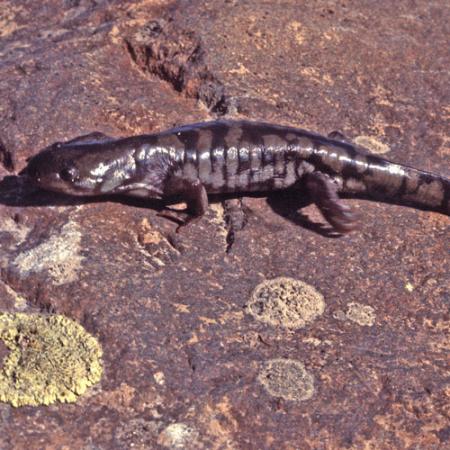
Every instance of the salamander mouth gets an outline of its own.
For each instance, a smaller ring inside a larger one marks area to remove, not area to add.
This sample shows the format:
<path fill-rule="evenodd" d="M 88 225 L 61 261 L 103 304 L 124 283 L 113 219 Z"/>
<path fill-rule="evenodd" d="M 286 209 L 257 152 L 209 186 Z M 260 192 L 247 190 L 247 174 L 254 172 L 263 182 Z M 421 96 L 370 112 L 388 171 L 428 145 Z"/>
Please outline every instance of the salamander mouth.
<path fill-rule="evenodd" d="M 18 176 L 22 178 L 24 182 L 33 187 L 41 190 L 57 192 L 66 192 L 65 186 L 62 186 L 62 183 L 55 179 L 47 174 L 41 172 L 38 168 L 29 165 L 19 172 Z"/>

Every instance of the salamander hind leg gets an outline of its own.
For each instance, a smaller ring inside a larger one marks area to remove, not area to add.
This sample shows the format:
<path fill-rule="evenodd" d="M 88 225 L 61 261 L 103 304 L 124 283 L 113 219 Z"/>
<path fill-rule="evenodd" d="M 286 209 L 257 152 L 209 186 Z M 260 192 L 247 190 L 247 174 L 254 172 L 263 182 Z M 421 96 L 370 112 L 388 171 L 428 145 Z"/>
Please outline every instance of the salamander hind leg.
<path fill-rule="evenodd" d="M 319 172 L 313 172 L 306 175 L 305 183 L 313 201 L 317 206 L 326 220 L 340 233 L 347 233 L 353 230 L 357 227 L 357 219 L 355 214 L 348 205 L 347 205 L 339 198 L 337 190 L 337 185 L 332 181 L 330 177 L 323 173 Z"/>

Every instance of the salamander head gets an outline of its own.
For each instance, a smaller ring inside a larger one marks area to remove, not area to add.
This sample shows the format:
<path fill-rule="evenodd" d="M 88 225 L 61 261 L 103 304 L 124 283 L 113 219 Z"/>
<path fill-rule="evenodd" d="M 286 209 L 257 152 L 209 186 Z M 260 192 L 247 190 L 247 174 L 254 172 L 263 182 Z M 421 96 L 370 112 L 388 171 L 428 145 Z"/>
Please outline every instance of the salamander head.
<path fill-rule="evenodd" d="M 96 179 L 89 176 L 90 171 L 83 167 L 82 162 L 85 149 L 79 146 L 65 147 L 61 144 L 57 143 L 45 149 L 30 159 L 27 166 L 20 174 L 27 176 L 33 184 L 46 190 L 54 191 L 74 195 L 90 195 L 94 194 L 98 183 Z"/>
<path fill-rule="evenodd" d="M 118 158 L 113 154 L 94 145 L 66 145 L 57 143 L 45 149 L 30 159 L 27 166 L 21 173 L 29 178 L 32 183 L 43 189 L 74 195 L 96 195 L 116 192 L 118 186 L 128 174 L 130 167 L 123 161 L 123 157 Z M 122 180 L 114 181 L 118 173 L 122 175 Z"/>

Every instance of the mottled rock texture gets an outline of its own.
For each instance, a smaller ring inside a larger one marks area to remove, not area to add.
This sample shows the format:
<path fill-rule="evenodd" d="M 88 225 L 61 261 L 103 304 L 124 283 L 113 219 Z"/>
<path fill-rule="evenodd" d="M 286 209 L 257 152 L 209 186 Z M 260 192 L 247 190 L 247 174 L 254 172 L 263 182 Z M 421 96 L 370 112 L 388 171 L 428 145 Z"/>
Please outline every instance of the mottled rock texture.
<path fill-rule="evenodd" d="M 340 238 L 332 237 L 315 209 L 309 206 L 300 214 L 287 213 L 295 200 L 283 194 L 269 198 L 244 198 L 248 225 L 237 235 L 229 253 L 224 207 L 217 201 L 202 220 L 175 236 L 175 225 L 160 216 L 144 202 L 110 199 L 91 201 L 35 192 L 13 176 L 24 167 L 26 158 L 51 143 L 97 130 L 115 136 L 153 132 L 175 125 L 225 116 L 259 119 L 301 126 L 326 134 L 336 129 L 395 160 L 449 175 L 449 6 L 446 1 L 406 0 L 354 1 L 116 0 L 0 0 L 0 298 L 0 311 L 60 313 L 78 322 L 102 344 L 104 373 L 101 382 L 73 404 L 17 408 L 0 403 L 0 449 L 122 449 L 126 448 L 243 449 L 444 449 L 450 437 L 449 414 L 449 218 L 438 214 L 362 200 L 348 200 L 361 216 L 361 230 Z M 257 284 L 278 277 L 289 277 L 312 285 L 325 299 L 324 313 L 297 330 L 258 321 L 245 308 Z M 0 343 L 0 365 L 8 350 Z M 287 381 L 279 372 L 287 367 Z"/>

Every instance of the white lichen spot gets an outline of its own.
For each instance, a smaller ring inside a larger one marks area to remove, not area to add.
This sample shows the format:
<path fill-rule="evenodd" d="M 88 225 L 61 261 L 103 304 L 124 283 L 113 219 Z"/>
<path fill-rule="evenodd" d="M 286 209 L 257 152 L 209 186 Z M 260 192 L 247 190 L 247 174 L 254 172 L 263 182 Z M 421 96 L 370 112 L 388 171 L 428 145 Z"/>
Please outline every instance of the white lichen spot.
<path fill-rule="evenodd" d="M 75 281 L 78 273 L 81 268 L 83 257 L 80 253 L 81 247 L 81 239 L 82 235 L 77 224 L 73 222 L 69 222 L 63 226 L 60 232 L 56 235 L 52 236 L 46 241 L 33 248 L 18 255 L 15 259 L 13 264 L 17 267 L 21 274 L 26 275 L 30 273 L 35 273 L 47 271 L 55 284 L 59 285 Z"/>
<path fill-rule="evenodd" d="M 165 376 L 163 372 L 161 371 L 159 371 L 155 373 L 154 372 L 153 377 L 154 379 L 157 384 L 162 386 L 163 385 L 165 384 Z"/>
<path fill-rule="evenodd" d="M 348 304 L 348 309 L 345 315 L 347 319 L 352 321 L 356 323 L 361 326 L 373 326 L 376 318 L 376 315 L 373 307 L 354 302 Z"/>
<path fill-rule="evenodd" d="M 381 142 L 372 136 L 361 135 L 356 137 L 353 141 L 356 144 L 369 150 L 373 153 L 380 154 L 384 154 L 390 152 L 390 148 L 388 145 Z"/>
<path fill-rule="evenodd" d="M 408 281 L 405 285 L 405 290 L 410 293 L 415 289 L 413 284 L 409 282 Z"/>
<path fill-rule="evenodd" d="M 238 67 L 237 68 L 231 69 L 229 71 L 230 74 L 239 75 L 243 76 L 244 75 L 251 73 L 251 71 L 240 62 L 237 63 Z"/>
<path fill-rule="evenodd" d="M 183 423 L 175 423 L 166 427 L 161 433 L 158 438 L 158 444 L 164 447 L 172 449 L 178 449 L 193 448 L 192 444 L 196 441 L 198 436 L 198 432 L 194 429 Z"/>
<path fill-rule="evenodd" d="M 258 380 L 264 387 L 270 395 L 277 397 L 281 397 L 287 400 L 298 401 L 302 401 L 310 399 L 314 393 L 314 379 L 313 375 L 306 371 L 304 364 L 299 361 L 287 359 L 274 359 L 266 362 L 259 375 Z"/>
<path fill-rule="evenodd" d="M 298 45 L 302 45 L 304 42 L 306 38 L 306 27 L 301 23 L 297 21 L 293 21 L 288 24 L 288 28 L 293 34 L 295 40 Z"/>
<path fill-rule="evenodd" d="M 323 343 L 323 341 L 317 338 L 313 337 L 309 337 L 302 340 L 304 343 L 309 344 L 315 347 L 317 347 Z"/>
<path fill-rule="evenodd" d="M 259 284 L 253 292 L 247 307 L 248 312 L 256 319 L 274 326 L 283 326 L 289 328 L 301 328 L 314 321 L 324 312 L 325 304 L 322 294 L 316 290 L 313 286 L 307 284 L 302 281 L 284 277 L 280 277 L 275 279 L 265 281 Z"/>

